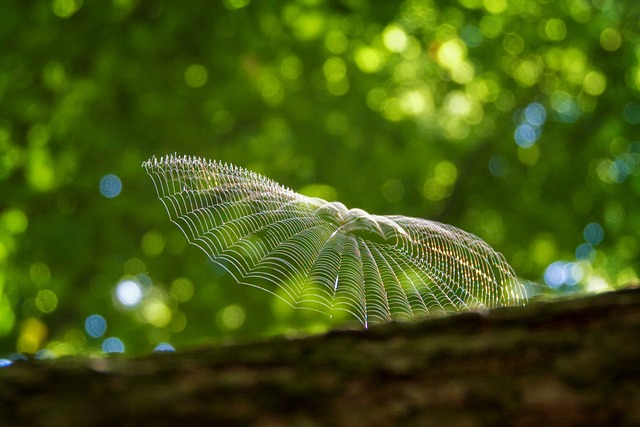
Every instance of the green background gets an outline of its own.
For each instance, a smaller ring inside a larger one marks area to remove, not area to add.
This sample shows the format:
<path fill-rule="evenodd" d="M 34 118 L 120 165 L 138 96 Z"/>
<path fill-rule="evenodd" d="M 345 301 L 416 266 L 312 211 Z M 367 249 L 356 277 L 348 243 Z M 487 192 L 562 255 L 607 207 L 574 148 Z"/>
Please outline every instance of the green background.
<path fill-rule="evenodd" d="M 261 173 L 297 191 L 342 202 L 378 214 L 399 214 L 442 221 L 476 234 L 503 253 L 520 277 L 566 292 L 596 292 L 638 282 L 640 229 L 640 139 L 636 140 L 640 121 L 640 2 L 604 0 L 472 0 L 446 1 L 290 0 L 160 1 L 4 0 L 0 7 L 0 356 L 18 352 L 54 355 L 99 352 L 105 337 L 118 337 L 129 354 L 149 351 L 164 340 L 179 348 L 230 339 L 253 339 L 319 325 L 283 307 L 268 294 L 233 284 L 171 224 L 141 163 L 153 155 L 177 153 L 227 161 Z M 143 299 L 136 307 L 125 308 L 114 295 L 118 284 L 129 279 L 143 289 Z M 93 338 L 85 330 L 85 319 L 95 313 L 107 320 L 106 334 Z M 111 173 L 122 181 L 122 191 L 112 199 L 101 194 L 100 181 Z"/>

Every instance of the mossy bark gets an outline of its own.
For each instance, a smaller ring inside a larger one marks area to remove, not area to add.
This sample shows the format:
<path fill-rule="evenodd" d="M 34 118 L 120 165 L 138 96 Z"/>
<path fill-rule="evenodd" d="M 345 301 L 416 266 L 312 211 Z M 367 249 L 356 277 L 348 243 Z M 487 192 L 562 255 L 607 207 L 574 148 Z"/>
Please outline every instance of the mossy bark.
<path fill-rule="evenodd" d="M 133 359 L 118 357 L 104 359 L 68 358 L 46 361 L 19 362 L 0 370 L 0 426 L 103 426 L 142 425 L 158 426 L 243 425 L 326 425 L 347 426 L 408 425 L 441 426 L 640 425 L 640 289 L 631 289 L 607 294 L 496 310 L 488 314 L 470 313 L 409 323 L 383 325 L 364 331 L 335 331 L 325 335 L 296 339 L 279 338 L 266 342 L 208 348 L 172 353 L 156 353 Z"/>

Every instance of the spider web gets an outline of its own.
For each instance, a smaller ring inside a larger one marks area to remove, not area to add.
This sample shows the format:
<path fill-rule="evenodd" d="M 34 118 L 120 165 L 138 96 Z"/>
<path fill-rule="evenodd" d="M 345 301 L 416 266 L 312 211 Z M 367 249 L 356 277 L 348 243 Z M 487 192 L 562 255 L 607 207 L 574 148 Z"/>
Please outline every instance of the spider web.
<path fill-rule="evenodd" d="M 343 204 L 300 195 L 261 175 L 233 165 L 193 157 L 169 155 L 159 159 L 154 157 L 143 163 L 170 218 L 183 232 L 189 242 L 201 248 L 211 259 L 229 272 L 238 283 L 257 287 L 281 298 L 293 307 L 312 309 L 332 315 L 338 311 L 347 311 L 366 327 L 370 323 L 404 319 L 435 314 L 526 303 L 525 290 L 503 257 L 478 237 L 449 225 L 417 218 L 371 215 L 360 209 L 347 209 Z"/>

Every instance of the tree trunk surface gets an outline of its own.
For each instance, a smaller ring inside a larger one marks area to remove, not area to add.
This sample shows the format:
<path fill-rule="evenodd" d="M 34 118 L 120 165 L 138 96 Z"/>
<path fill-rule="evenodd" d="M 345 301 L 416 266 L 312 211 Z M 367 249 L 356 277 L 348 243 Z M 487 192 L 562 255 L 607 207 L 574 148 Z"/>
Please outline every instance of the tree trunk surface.
<path fill-rule="evenodd" d="M 78 357 L 22 362 L 0 369 L 0 426 L 202 426 L 207 425 L 384 426 L 517 426 L 640 425 L 640 288 L 621 291 L 576 299 L 534 303 L 524 307 L 496 309 L 488 313 L 467 313 L 415 322 L 386 324 L 365 330 L 337 330 L 324 335 L 293 339 L 279 338 L 265 342 L 231 345 L 168 353 L 155 353 L 139 358 L 88 358 Z"/>

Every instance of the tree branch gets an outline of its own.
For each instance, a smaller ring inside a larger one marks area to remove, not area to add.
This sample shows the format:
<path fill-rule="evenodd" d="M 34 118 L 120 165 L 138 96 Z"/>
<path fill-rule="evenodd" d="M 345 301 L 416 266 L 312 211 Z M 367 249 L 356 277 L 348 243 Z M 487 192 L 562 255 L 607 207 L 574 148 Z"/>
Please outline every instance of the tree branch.
<path fill-rule="evenodd" d="M 0 425 L 13 426 L 180 425 L 246 424 L 259 425 L 399 425 L 475 426 L 492 425 L 534 426 L 545 425 L 637 425 L 640 421 L 640 289 L 630 289 L 606 294 L 497 310 L 487 314 L 470 313 L 409 323 L 389 324 L 358 331 L 335 331 L 325 335 L 294 339 L 278 338 L 265 342 L 198 349 L 173 353 L 156 353 L 133 359 L 118 357 L 95 359 L 76 357 L 45 361 L 20 362 L 0 370 Z"/>

